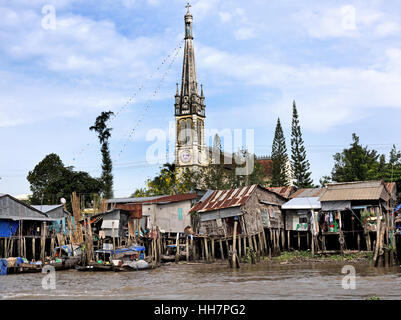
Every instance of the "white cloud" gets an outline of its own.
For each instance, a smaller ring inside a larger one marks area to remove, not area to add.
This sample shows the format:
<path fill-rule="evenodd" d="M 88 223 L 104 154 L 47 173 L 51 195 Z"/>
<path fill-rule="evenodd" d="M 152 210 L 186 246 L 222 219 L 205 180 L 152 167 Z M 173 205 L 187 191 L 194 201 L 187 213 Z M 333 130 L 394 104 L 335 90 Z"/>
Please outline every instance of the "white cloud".
<path fill-rule="evenodd" d="M 390 22 L 385 22 L 377 25 L 375 29 L 375 35 L 379 36 L 380 37 L 385 37 L 399 33 L 401 29 L 401 27 L 399 23 L 388 21 Z"/>
<path fill-rule="evenodd" d="M 231 21 L 232 17 L 232 15 L 230 13 L 226 12 L 219 12 L 219 14 L 220 18 L 223 23 Z"/>
<path fill-rule="evenodd" d="M 345 123 L 351 123 L 362 118 L 365 110 L 387 107 L 400 108 L 401 94 L 401 73 L 396 71 L 400 68 L 401 50 L 393 49 L 387 51 L 387 59 L 382 66 L 375 69 L 368 68 L 346 67 L 333 68 L 311 64 L 296 66 L 273 63 L 260 57 L 237 55 L 207 47 L 201 47 L 198 60 L 202 68 L 207 70 L 211 74 L 209 78 L 214 84 L 231 79 L 233 83 L 241 83 L 245 86 L 254 87 L 262 87 L 273 90 L 279 90 L 281 98 L 273 102 L 268 100 L 260 105 L 247 106 L 247 112 L 241 116 L 243 122 L 261 126 L 267 119 L 259 115 L 270 111 L 274 115 L 288 115 L 288 108 L 294 98 L 304 109 L 306 116 L 303 122 L 306 128 L 315 131 L 324 131 Z M 259 95 L 258 99 L 253 95 L 252 101 L 263 100 Z M 233 121 L 237 121 L 238 117 L 233 117 Z M 250 90 L 244 88 L 244 92 Z"/>
<path fill-rule="evenodd" d="M 235 38 L 238 40 L 245 40 L 250 39 L 255 37 L 255 33 L 253 29 L 254 28 L 250 28 L 244 27 L 246 28 L 241 28 L 235 31 Z"/>

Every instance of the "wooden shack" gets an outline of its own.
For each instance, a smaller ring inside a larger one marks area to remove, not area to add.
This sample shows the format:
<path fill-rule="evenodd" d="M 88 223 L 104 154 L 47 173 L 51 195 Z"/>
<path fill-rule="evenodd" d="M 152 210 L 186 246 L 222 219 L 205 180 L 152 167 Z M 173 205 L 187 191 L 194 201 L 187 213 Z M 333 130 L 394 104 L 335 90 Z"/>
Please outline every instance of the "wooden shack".
<path fill-rule="evenodd" d="M 381 181 L 366 181 L 362 182 L 350 182 L 329 184 L 324 193 L 320 196 L 319 201 L 321 202 L 322 210 L 318 217 L 318 221 L 322 250 L 363 250 L 374 251 L 373 243 L 376 241 L 376 234 L 378 230 L 379 220 L 386 224 L 386 234 L 392 227 L 389 215 L 394 207 L 395 195 L 395 184 L 388 185 Z"/>
<path fill-rule="evenodd" d="M 287 239 L 288 247 L 300 250 L 312 249 L 313 253 L 315 250 L 314 242 L 317 235 L 317 216 L 321 209 L 321 204 L 318 197 L 325 191 L 321 188 L 306 188 L 298 190 L 290 196 L 290 200 L 283 204 L 281 208 L 285 215 Z"/>
<path fill-rule="evenodd" d="M 229 240 L 235 242 L 233 238 L 245 239 L 243 246 L 240 239 L 237 246 L 241 257 L 241 247 L 243 252 L 246 247 L 250 247 L 257 251 L 266 253 L 274 248 L 279 248 L 279 231 L 284 229 L 284 221 L 281 213 L 280 206 L 285 202 L 285 198 L 265 188 L 258 185 L 253 185 L 240 188 L 227 190 L 209 190 L 195 206 L 189 212 L 198 215 L 200 223 L 198 232 L 210 238 L 219 240 L 221 247 L 221 241 Z M 228 252 L 228 241 L 225 248 Z M 220 254 L 223 255 L 222 249 Z M 233 242 L 233 247 L 236 247 Z"/>
<path fill-rule="evenodd" d="M 0 194 L 0 257 L 6 258 L 19 256 L 35 260 L 39 258 L 43 260 L 46 255 L 50 255 L 49 244 L 48 229 L 47 224 L 54 222 L 58 218 L 53 218 L 37 209 L 7 194 Z"/>

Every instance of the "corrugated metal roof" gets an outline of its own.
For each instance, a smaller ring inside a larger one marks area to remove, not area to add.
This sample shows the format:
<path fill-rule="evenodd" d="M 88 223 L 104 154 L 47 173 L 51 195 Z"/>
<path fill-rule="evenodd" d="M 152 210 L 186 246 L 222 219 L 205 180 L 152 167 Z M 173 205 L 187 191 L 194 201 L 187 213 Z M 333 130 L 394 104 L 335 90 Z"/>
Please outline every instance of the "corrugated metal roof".
<path fill-rule="evenodd" d="M 294 192 L 295 188 L 294 186 L 285 186 L 281 187 L 268 187 L 267 189 L 282 196 L 283 197 L 288 199 L 293 192 Z"/>
<path fill-rule="evenodd" d="M 167 196 L 165 195 L 161 195 L 159 196 L 142 197 L 130 198 L 120 198 L 108 199 L 107 202 L 110 203 L 135 203 L 147 201 L 156 199 Z"/>
<path fill-rule="evenodd" d="M 321 209 L 321 204 L 319 200 L 319 197 L 299 197 L 290 200 L 282 205 L 281 208 L 286 210 L 307 209 Z"/>
<path fill-rule="evenodd" d="M 325 189 L 321 188 L 304 188 L 298 190 L 292 194 L 291 194 L 289 198 L 291 199 L 295 198 L 308 197 L 318 197 L 323 193 Z"/>
<path fill-rule="evenodd" d="M 47 213 L 53 210 L 58 208 L 63 207 L 63 204 L 59 204 L 61 205 L 30 205 L 34 208 L 42 212 L 43 213 Z"/>
<path fill-rule="evenodd" d="M 320 197 L 320 202 L 327 201 L 333 201 L 356 200 L 377 200 L 382 199 L 386 201 L 390 198 L 389 194 L 381 181 L 369 181 L 365 182 L 353 182 L 330 184 L 328 185 L 325 191 Z"/>
<path fill-rule="evenodd" d="M 211 193 L 211 195 L 202 202 L 198 202 L 189 212 L 204 212 L 221 209 L 242 206 L 252 194 L 256 189 L 258 185 L 253 185 L 240 188 L 227 190 L 216 190 Z"/>
<path fill-rule="evenodd" d="M 143 203 L 166 203 L 177 202 L 195 199 L 196 198 L 196 194 L 192 194 L 191 193 L 187 194 L 181 194 L 173 195 L 158 197 L 158 198 L 146 201 L 141 202 Z"/>

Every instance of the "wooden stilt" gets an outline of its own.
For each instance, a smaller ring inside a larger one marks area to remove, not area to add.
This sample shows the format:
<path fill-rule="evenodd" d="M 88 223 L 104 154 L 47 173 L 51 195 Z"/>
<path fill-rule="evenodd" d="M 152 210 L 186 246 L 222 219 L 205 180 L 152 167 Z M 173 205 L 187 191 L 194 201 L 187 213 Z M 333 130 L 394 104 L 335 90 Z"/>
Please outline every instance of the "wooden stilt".
<path fill-rule="evenodd" d="M 282 243 L 281 247 L 284 252 L 285 248 L 285 233 L 284 229 L 280 229 L 281 239 L 281 245 Z"/>
<path fill-rule="evenodd" d="M 45 246 L 46 228 L 46 222 L 44 222 L 42 223 L 41 238 L 41 260 L 43 264 L 45 260 Z"/>
<path fill-rule="evenodd" d="M 178 263 L 179 259 L 180 250 L 179 241 L 179 234 L 177 231 L 176 238 L 176 251 L 175 262 Z"/>
<path fill-rule="evenodd" d="M 258 233 L 258 239 L 259 243 L 260 251 L 262 255 L 265 255 L 265 251 L 263 245 L 263 243 L 261 237 L 261 233 Z"/>
<path fill-rule="evenodd" d="M 220 249 L 221 259 L 224 260 L 224 257 L 223 244 L 221 239 L 219 239 L 219 245 Z"/>
<path fill-rule="evenodd" d="M 208 242 L 207 237 L 204 237 L 204 243 L 205 249 L 206 261 L 209 262 L 210 262 L 209 252 L 208 247 Z"/>
<path fill-rule="evenodd" d="M 35 243 L 36 239 L 34 238 L 32 238 L 32 260 L 36 261 L 36 252 L 35 254 L 36 245 Z"/>
<path fill-rule="evenodd" d="M 53 256 L 54 246 L 55 239 L 53 235 L 51 238 L 50 251 L 51 252 L 50 256 Z"/>
<path fill-rule="evenodd" d="M 299 251 L 301 247 L 300 242 L 300 233 L 298 230 L 297 234 L 298 232 L 297 236 L 298 242 L 298 249 Z"/>
<path fill-rule="evenodd" d="M 262 232 L 263 242 L 265 250 L 266 255 L 271 253 L 270 252 L 270 251 L 267 245 L 266 237 L 265 232 L 263 227 Z"/>
<path fill-rule="evenodd" d="M 213 237 L 211 240 L 211 249 L 212 261 L 215 261 L 215 240 Z"/>
<path fill-rule="evenodd" d="M 188 236 L 186 236 L 186 261 L 189 262 L 189 249 Z"/>
<path fill-rule="evenodd" d="M 358 231 L 357 238 L 357 248 L 359 252 L 360 250 L 360 234 Z"/>
<path fill-rule="evenodd" d="M 290 240 L 290 232 L 288 229 L 287 234 L 287 249 L 289 250 L 291 245 Z"/>
<path fill-rule="evenodd" d="M 240 258 L 242 257 L 241 242 L 241 238 L 242 237 L 238 236 L 238 257 Z"/>
<path fill-rule="evenodd" d="M 234 224 L 233 238 L 232 255 L 232 264 L 233 268 L 236 268 L 237 266 L 237 260 L 236 243 L 236 239 L 237 229 L 238 221 L 235 221 Z"/>
<path fill-rule="evenodd" d="M 199 241 L 201 242 L 200 245 L 201 246 L 202 260 L 206 261 L 204 260 L 206 260 L 205 258 L 205 253 L 204 242 L 203 240 Z"/>
<path fill-rule="evenodd" d="M 307 247 L 309 250 L 310 246 L 310 236 L 309 232 L 306 232 L 307 238 Z"/>

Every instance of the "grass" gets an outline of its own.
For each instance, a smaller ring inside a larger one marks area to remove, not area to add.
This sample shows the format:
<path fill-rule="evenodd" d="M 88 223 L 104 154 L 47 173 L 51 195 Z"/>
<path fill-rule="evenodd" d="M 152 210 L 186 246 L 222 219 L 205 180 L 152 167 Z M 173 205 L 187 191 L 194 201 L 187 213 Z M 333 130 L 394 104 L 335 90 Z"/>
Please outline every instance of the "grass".
<path fill-rule="evenodd" d="M 293 251 L 289 252 L 285 251 L 286 252 L 282 252 L 280 256 L 273 257 L 273 260 L 280 262 L 298 260 L 316 260 L 339 261 L 345 261 L 360 260 L 362 259 L 371 261 L 373 258 L 373 254 L 370 252 L 361 252 L 341 255 L 337 254 L 331 255 L 324 255 L 316 254 L 312 256 L 310 251 Z"/>

